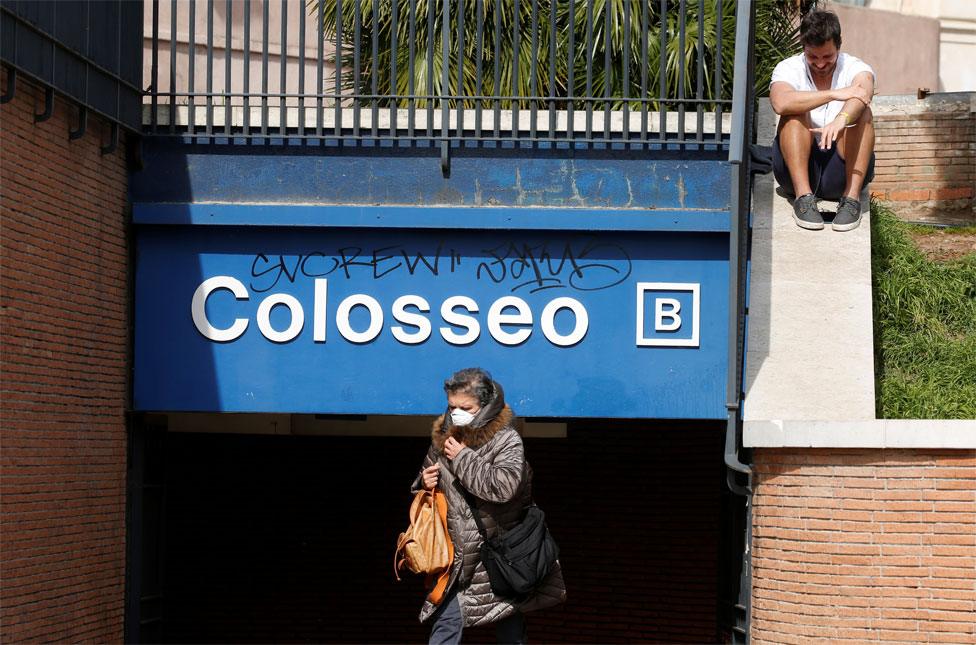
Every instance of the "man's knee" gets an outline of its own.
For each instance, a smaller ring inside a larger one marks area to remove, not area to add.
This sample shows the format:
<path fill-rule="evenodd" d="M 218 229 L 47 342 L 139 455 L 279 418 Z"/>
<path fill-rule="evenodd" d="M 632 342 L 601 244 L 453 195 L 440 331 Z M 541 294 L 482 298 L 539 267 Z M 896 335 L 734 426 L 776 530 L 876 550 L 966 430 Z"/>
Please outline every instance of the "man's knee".
<path fill-rule="evenodd" d="M 843 136 L 849 129 L 857 132 L 861 132 L 868 129 L 873 129 L 873 115 L 869 107 L 866 107 L 856 121 L 852 123 L 845 129 L 841 131 L 840 135 Z"/>
<path fill-rule="evenodd" d="M 842 159 L 848 158 L 848 145 L 857 145 L 868 152 L 873 152 L 874 143 L 873 132 L 873 115 L 870 108 L 865 108 L 864 112 L 860 115 L 857 121 L 840 132 L 837 141 L 837 149 Z M 865 133 L 870 133 L 872 136 L 865 137 Z M 847 142 L 853 138 L 852 144 Z"/>
<path fill-rule="evenodd" d="M 797 130 L 797 129 L 809 132 L 809 128 L 805 114 L 799 115 L 782 115 L 779 120 L 777 132 L 781 133 L 785 130 Z"/>

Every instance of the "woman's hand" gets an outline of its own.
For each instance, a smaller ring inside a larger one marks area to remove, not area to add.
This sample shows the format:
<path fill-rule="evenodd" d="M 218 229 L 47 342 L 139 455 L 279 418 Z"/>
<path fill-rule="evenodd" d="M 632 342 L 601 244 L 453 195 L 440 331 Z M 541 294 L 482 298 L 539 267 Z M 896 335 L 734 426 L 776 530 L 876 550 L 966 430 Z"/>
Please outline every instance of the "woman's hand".
<path fill-rule="evenodd" d="M 448 437 L 444 445 L 444 452 L 447 457 L 452 460 L 467 446 L 463 443 L 458 441 L 453 437 Z"/>
<path fill-rule="evenodd" d="M 434 464 L 422 470 L 422 477 L 423 487 L 427 490 L 432 490 L 437 486 L 439 479 L 439 464 Z"/>

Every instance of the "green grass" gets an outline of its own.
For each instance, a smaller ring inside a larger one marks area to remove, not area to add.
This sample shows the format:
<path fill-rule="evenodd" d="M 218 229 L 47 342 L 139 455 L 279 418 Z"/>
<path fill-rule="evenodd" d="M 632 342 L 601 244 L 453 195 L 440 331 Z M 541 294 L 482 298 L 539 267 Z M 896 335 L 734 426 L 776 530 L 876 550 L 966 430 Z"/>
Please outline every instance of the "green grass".
<path fill-rule="evenodd" d="M 976 419 L 976 253 L 945 263 L 929 261 L 913 244 L 908 232 L 918 227 L 900 222 L 888 208 L 875 202 L 872 206 L 872 257 L 878 410 L 879 418 L 915 418 Z"/>

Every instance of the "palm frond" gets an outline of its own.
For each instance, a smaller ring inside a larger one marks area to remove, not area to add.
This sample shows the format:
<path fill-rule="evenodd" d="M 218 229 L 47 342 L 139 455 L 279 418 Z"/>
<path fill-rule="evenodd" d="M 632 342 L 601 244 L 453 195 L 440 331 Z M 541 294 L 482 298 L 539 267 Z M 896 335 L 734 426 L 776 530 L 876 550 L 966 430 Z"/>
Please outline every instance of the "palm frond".
<path fill-rule="evenodd" d="M 335 43 L 338 23 L 344 35 L 339 49 L 328 61 L 342 67 L 340 86 L 344 94 L 380 93 L 382 105 L 409 103 L 408 95 L 471 97 L 480 92 L 481 96 L 520 96 L 519 107 L 547 106 L 546 97 L 556 97 L 563 107 L 585 108 L 589 103 L 579 97 L 610 97 L 617 107 L 627 102 L 636 110 L 641 105 L 636 99 L 659 94 L 662 54 L 665 58 L 665 98 L 729 99 L 732 94 L 736 0 L 669 0 L 663 22 L 659 0 L 555 0 L 535 5 L 509 0 L 451 0 L 448 22 L 450 33 L 447 57 L 450 73 L 446 87 L 442 84 L 444 4 L 433 0 L 308 0 L 308 10 L 315 17 L 322 2 L 324 36 Z M 812 0 L 758 0 L 756 34 L 756 89 L 764 94 L 775 63 L 799 50 L 797 27 L 799 16 Z M 355 46 L 359 48 L 361 68 L 358 78 L 350 72 Z M 477 98 L 451 99 L 450 106 L 475 107 Z M 679 9 L 684 6 L 685 34 L 681 48 Z M 371 58 L 374 35 L 378 43 L 378 58 Z M 349 40 L 357 26 L 360 34 L 358 44 Z M 698 63 L 703 69 L 702 87 L 698 87 Z M 699 13 L 703 23 L 703 37 L 699 43 Z M 512 108 L 512 100 L 503 99 L 500 107 Z M 722 73 L 717 87 L 715 71 L 720 64 Z M 721 20 L 721 61 L 717 32 Z M 427 99 L 420 98 L 413 105 L 424 108 Z M 463 36 L 463 48 L 459 47 L 459 31 Z M 646 39 L 641 28 L 647 20 Z M 662 53 L 662 22 L 665 28 Z"/>

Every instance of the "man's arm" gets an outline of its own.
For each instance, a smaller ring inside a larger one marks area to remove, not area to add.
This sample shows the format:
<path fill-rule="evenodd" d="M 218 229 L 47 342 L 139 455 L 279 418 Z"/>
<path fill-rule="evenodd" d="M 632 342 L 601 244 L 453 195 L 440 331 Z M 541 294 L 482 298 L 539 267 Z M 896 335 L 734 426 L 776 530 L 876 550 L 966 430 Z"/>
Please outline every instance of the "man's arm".
<path fill-rule="evenodd" d="M 833 100 L 834 90 L 816 91 L 800 91 L 795 89 L 788 83 L 780 81 L 771 84 L 770 91 L 770 99 L 774 112 L 782 116 L 804 114 Z"/>
<path fill-rule="evenodd" d="M 770 100 L 774 111 L 780 115 L 795 115 L 804 114 L 831 101 L 837 100 L 852 101 L 861 103 L 861 110 L 869 102 L 873 92 L 873 80 L 868 72 L 863 72 L 855 78 L 855 82 L 850 87 L 813 91 L 802 91 L 794 89 L 789 83 L 781 81 L 773 82 L 770 88 Z M 857 82 L 863 76 L 867 76 L 870 80 L 870 89 Z"/>
<path fill-rule="evenodd" d="M 870 103 L 874 94 L 874 77 L 870 72 L 864 71 L 855 76 L 851 86 L 855 91 L 854 95 L 846 100 L 842 111 L 848 114 L 850 123 L 855 123 Z"/>
<path fill-rule="evenodd" d="M 843 89 L 853 89 L 855 92 L 853 97 L 846 100 L 843 108 L 832 122 L 825 124 L 823 128 L 814 128 L 812 131 L 821 133 L 820 144 L 821 149 L 829 149 L 844 129 L 849 125 L 856 123 L 866 109 L 874 92 L 874 81 L 873 76 L 870 72 L 864 71 L 855 76 L 851 86 Z M 862 97 L 867 96 L 866 100 Z"/>

